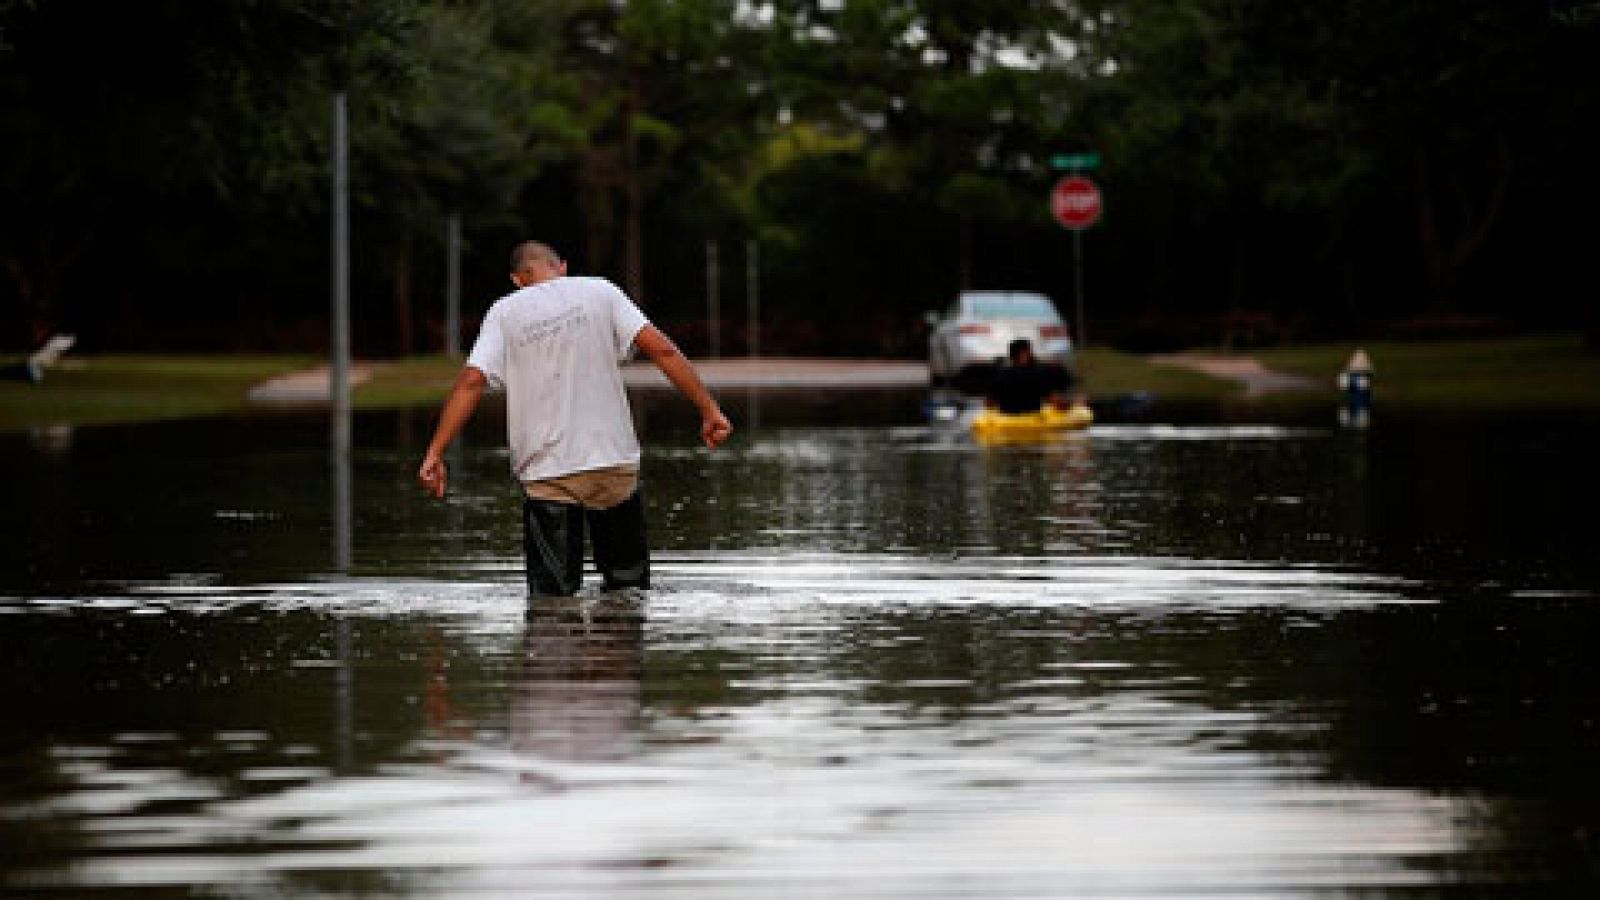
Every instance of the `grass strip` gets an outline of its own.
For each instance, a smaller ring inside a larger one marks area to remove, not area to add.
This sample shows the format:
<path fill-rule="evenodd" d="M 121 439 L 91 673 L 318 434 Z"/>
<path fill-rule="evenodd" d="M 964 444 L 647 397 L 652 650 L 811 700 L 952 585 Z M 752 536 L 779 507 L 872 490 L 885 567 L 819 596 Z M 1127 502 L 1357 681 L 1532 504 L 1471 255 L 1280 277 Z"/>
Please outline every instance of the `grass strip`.
<path fill-rule="evenodd" d="M 172 356 L 110 355 L 70 357 L 48 371 L 43 382 L 0 381 L 0 429 L 9 430 L 57 425 L 81 425 L 141 422 L 216 414 L 244 407 L 248 388 L 263 380 L 303 368 L 315 362 L 308 356 Z"/>
<path fill-rule="evenodd" d="M 1326 382 L 1331 389 L 1353 350 L 1364 348 L 1372 360 L 1374 402 L 1388 406 L 1411 406 L 1453 410 L 1600 409 L 1600 355 L 1586 353 L 1580 336 L 1559 334 L 1487 340 L 1439 342 L 1358 342 L 1264 349 L 1251 354 L 1269 368 L 1307 376 Z"/>
<path fill-rule="evenodd" d="M 1255 349 L 1247 353 L 1269 369 L 1307 376 L 1327 389 L 1270 394 L 1248 402 L 1270 406 L 1276 403 L 1333 402 L 1336 377 L 1355 348 L 1365 348 L 1374 363 L 1374 401 L 1384 406 L 1471 410 L 1600 410 L 1600 356 L 1586 354 L 1579 336 L 1560 334 L 1477 341 L 1339 343 Z M 154 356 L 71 356 L 39 383 L 0 381 L 0 431 L 44 426 L 140 422 L 223 413 L 245 408 L 247 389 L 261 381 L 318 364 L 311 356 Z M 1246 389 L 1240 382 L 1154 364 L 1144 357 L 1093 346 L 1081 354 L 1080 367 L 1091 396 L 1102 400 L 1144 391 L 1169 402 L 1241 399 Z M 355 389 L 351 400 L 358 409 L 440 404 L 460 370 L 461 361 L 434 355 L 377 363 L 369 380 Z"/>

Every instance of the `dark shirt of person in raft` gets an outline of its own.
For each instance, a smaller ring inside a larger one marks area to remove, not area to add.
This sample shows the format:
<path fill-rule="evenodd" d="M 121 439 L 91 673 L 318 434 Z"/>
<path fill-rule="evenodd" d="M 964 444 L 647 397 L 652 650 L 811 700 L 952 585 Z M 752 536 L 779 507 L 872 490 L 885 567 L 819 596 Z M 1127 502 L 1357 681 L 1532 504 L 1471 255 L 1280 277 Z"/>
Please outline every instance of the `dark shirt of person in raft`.
<path fill-rule="evenodd" d="M 1003 413 L 1016 415 L 1037 412 L 1047 403 L 1065 409 L 1069 404 L 1074 382 L 1072 374 L 1062 367 L 1040 365 L 1034 356 L 1031 343 L 1025 339 L 1017 339 L 1008 346 L 1009 364 L 996 370 L 988 391 L 987 404 Z"/>

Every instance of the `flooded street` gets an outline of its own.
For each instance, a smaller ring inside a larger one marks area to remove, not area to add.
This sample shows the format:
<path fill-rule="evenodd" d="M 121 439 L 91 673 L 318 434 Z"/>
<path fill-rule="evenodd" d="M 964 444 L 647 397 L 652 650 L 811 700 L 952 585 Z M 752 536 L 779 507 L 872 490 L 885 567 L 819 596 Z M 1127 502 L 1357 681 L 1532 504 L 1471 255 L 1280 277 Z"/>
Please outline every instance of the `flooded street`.
<path fill-rule="evenodd" d="M 1366 431 L 1339 430 L 1330 412 L 1275 423 L 1226 409 L 1104 424 L 1052 443 L 984 448 L 958 427 L 923 423 L 919 396 L 880 391 L 858 402 L 730 397 L 739 434 L 716 455 L 696 448 L 689 409 L 650 397 L 639 405 L 656 586 L 649 593 L 601 594 L 529 604 L 522 576 L 520 523 L 496 415 L 480 415 L 455 455 L 448 502 L 431 501 L 411 480 L 432 425 L 432 411 L 362 413 L 348 471 L 329 464 L 324 419 L 295 414 L 0 436 L 0 458 L 13 474 L 0 578 L 0 893 L 7 897 L 1261 897 L 1588 896 L 1600 882 L 1600 562 L 1593 506 L 1600 497 L 1600 423 L 1590 418 L 1383 418 Z"/>

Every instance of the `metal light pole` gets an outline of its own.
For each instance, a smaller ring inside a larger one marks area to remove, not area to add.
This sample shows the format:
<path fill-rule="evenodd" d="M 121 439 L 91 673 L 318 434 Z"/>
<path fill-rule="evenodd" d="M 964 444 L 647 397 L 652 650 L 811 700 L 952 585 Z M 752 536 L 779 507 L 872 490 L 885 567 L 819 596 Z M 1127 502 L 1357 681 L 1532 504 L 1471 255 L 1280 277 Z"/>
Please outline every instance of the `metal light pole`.
<path fill-rule="evenodd" d="M 348 455 L 351 441 L 349 392 L 350 346 L 350 279 L 347 98 L 343 90 L 333 93 L 331 123 L 332 189 L 332 326 L 330 357 L 330 398 L 333 418 L 332 435 L 334 452 Z"/>
<path fill-rule="evenodd" d="M 335 570 L 343 572 L 351 563 L 351 497 L 350 458 L 352 428 L 349 392 L 350 346 L 349 300 L 350 290 L 347 118 L 346 93 L 337 90 L 332 97 L 330 141 L 332 160 L 332 284 L 331 337 L 329 373 L 330 421 L 330 458 L 333 489 L 333 551 Z"/>

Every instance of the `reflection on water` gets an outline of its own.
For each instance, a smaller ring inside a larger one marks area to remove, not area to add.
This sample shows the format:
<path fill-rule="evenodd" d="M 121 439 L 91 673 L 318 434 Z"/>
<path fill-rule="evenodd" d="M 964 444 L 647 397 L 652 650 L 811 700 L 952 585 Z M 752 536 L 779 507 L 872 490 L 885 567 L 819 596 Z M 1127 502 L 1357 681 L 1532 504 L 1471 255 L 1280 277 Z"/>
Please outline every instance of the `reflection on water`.
<path fill-rule="evenodd" d="M 1575 497 L 1593 497 L 1595 430 L 1570 423 L 1433 423 L 1398 432 L 1388 418 L 1364 432 L 1254 424 L 1110 425 L 1045 446 L 989 448 L 874 406 L 878 424 L 818 427 L 771 397 L 729 452 L 707 456 L 666 411 L 640 410 L 654 448 L 646 462 L 659 588 L 529 604 L 523 594 L 514 503 L 491 419 L 474 425 L 449 504 L 426 502 L 409 482 L 427 427 L 391 414 L 359 418 L 348 495 L 348 559 L 340 561 L 339 474 L 326 457 L 325 424 L 283 418 L 80 431 L 64 448 L 0 441 L 0 457 L 28 475 L 3 519 L 16 541 L 0 552 L 0 767 L 0 892 L 60 895 L 291 896 L 1358 896 L 1585 894 L 1596 885 L 1600 794 L 1593 530 L 1545 525 Z"/>
<path fill-rule="evenodd" d="M 624 593 L 591 599 L 553 598 L 531 606 L 527 615 L 528 626 L 521 649 L 523 667 L 509 722 L 511 751 L 534 760 L 558 762 L 617 762 L 635 756 L 641 705 L 644 604 L 642 596 Z"/>

